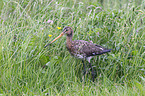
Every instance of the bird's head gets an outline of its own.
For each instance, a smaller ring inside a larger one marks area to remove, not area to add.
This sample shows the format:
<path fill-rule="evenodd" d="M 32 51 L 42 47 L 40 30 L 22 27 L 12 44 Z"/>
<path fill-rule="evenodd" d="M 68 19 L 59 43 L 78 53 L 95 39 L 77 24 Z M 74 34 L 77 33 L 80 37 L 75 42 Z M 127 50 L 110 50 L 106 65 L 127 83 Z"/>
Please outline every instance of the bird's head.
<path fill-rule="evenodd" d="M 63 30 L 62 34 L 63 33 L 68 35 L 66 36 L 72 36 L 73 35 L 73 31 L 72 28 L 67 26 L 68 27 L 64 27 Z"/>

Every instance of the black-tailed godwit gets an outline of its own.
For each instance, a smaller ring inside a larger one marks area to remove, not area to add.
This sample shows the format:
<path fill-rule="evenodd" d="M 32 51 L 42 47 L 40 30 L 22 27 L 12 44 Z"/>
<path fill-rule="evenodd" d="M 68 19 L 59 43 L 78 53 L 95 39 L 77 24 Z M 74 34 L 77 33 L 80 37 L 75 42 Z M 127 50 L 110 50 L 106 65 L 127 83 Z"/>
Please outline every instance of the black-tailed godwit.
<path fill-rule="evenodd" d="M 111 51 L 113 49 L 108 49 L 103 47 L 99 45 L 94 44 L 94 43 L 82 40 L 76 40 L 72 41 L 73 31 L 71 27 L 64 27 L 63 32 L 57 37 L 55 39 L 45 46 L 46 47 L 61 37 L 65 34 L 67 35 L 66 38 L 67 36 L 66 46 L 71 55 L 77 58 L 82 59 L 82 61 L 84 68 L 84 75 L 86 74 L 86 70 L 84 62 L 84 60 L 87 60 L 88 61 L 91 68 L 91 71 L 93 72 L 91 72 L 93 80 L 94 82 L 94 72 L 91 64 L 90 61 L 93 56 L 100 55 Z"/>

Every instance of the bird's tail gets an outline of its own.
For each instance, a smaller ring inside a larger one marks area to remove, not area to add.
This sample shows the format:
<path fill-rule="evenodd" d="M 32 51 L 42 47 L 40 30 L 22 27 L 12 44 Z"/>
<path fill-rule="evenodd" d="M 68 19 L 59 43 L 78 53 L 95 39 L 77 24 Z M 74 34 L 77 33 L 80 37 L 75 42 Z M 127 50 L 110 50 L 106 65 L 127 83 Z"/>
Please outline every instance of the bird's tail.
<path fill-rule="evenodd" d="M 107 50 L 103 50 L 103 53 L 111 52 L 112 49 L 105 49 Z"/>

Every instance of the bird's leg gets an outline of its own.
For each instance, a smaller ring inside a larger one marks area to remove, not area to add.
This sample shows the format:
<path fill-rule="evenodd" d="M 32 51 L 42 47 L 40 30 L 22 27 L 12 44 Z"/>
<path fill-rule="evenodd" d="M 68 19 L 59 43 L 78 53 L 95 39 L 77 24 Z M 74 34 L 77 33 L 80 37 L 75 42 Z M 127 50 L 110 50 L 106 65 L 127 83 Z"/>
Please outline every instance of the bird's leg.
<path fill-rule="evenodd" d="M 84 69 L 84 77 L 86 73 L 85 63 L 84 65 L 84 60 L 82 60 L 83 65 Z"/>
<path fill-rule="evenodd" d="M 89 64 L 91 68 L 92 74 L 91 72 L 93 80 L 94 83 L 94 73 L 91 63 L 89 63 Z"/>

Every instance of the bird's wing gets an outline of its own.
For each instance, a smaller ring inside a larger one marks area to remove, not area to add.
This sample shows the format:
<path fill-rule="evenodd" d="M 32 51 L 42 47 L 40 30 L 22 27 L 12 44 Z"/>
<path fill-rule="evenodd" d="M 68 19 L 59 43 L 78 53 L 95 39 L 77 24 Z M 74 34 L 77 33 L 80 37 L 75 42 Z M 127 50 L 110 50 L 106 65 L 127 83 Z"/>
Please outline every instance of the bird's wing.
<path fill-rule="evenodd" d="M 108 49 L 103 47 L 99 45 L 94 44 L 90 42 L 82 40 L 77 40 L 73 42 L 76 44 L 74 44 L 76 48 L 74 48 L 78 50 L 77 51 L 81 54 L 85 54 L 86 56 L 86 57 L 98 55 L 112 51 L 110 50 L 112 49 Z"/>

